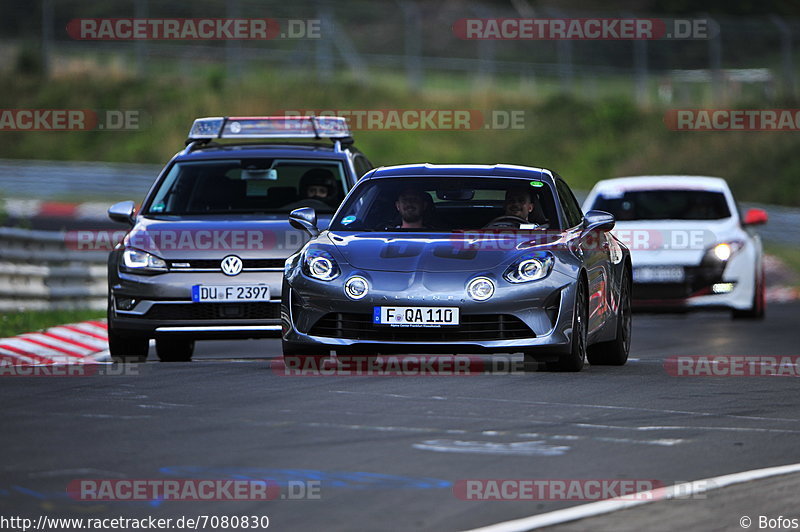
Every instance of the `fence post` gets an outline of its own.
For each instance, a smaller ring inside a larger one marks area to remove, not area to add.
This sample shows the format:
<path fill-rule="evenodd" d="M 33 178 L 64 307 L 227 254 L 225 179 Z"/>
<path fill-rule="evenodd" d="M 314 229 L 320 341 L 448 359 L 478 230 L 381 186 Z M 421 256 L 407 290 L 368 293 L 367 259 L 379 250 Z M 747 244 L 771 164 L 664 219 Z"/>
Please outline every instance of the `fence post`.
<path fill-rule="evenodd" d="M 45 77 L 49 77 L 52 61 L 51 56 L 53 44 L 54 20 L 54 11 L 53 0 L 42 0 L 42 41 L 41 45 L 42 63 L 42 69 Z"/>
<path fill-rule="evenodd" d="M 403 11 L 405 35 L 404 34 L 405 61 L 406 73 L 409 87 L 413 90 L 418 91 L 422 88 L 422 79 L 423 75 L 421 62 L 422 32 L 421 28 L 422 22 L 419 7 L 413 0 L 399 0 L 399 5 Z"/>
<path fill-rule="evenodd" d="M 241 41 L 237 40 L 227 39 L 225 45 L 225 53 L 227 70 L 229 79 L 234 79 L 241 82 L 242 72 L 242 46 Z M 226 18 L 241 18 L 241 8 L 239 0 L 227 0 L 226 5 Z"/>
<path fill-rule="evenodd" d="M 137 39 L 134 44 L 135 54 L 135 62 L 137 75 L 143 77 L 146 73 L 146 62 L 148 43 L 147 45 L 147 40 Z M 148 17 L 148 0 L 134 0 L 134 16 L 138 19 L 143 19 Z"/>
<path fill-rule="evenodd" d="M 333 56 L 331 50 L 332 16 L 330 8 L 325 0 L 317 0 L 317 17 L 320 21 L 321 34 L 319 39 L 315 39 L 315 55 L 316 69 L 318 81 L 325 82 L 330 80 L 333 75 Z"/>
<path fill-rule="evenodd" d="M 773 14 L 770 19 L 779 29 L 781 36 L 781 51 L 783 74 L 783 82 L 785 94 L 793 98 L 795 94 L 794 75 L 792 56 L 792 33 L 788 24 L 781 18 Z"/>
<path fill-rule="evenodd" d="M 648 49 L 648 44 L 646 39 L 639 38 L 633 40 L 633 63 L 635 74 L 635 99 L 638 106 L 645 106 L 649 103 L 647 82 L 648 84 L 648 59 L 647 55 Z M 635 19 L 636 15 L 629 13 L 624 13 L 623 18 Z"/>
<path fill-rule="evenodd" d="M 721 28 L 718 22 L 706 15 L 708 23 L 708 30 L 712 36 L 709 40 L 709 64 L 711 72 L 712 88 L 712 99 L 714 105 L 718 105 L 722 102 L 723 96 L 722 50 L 721 37 Z"/>

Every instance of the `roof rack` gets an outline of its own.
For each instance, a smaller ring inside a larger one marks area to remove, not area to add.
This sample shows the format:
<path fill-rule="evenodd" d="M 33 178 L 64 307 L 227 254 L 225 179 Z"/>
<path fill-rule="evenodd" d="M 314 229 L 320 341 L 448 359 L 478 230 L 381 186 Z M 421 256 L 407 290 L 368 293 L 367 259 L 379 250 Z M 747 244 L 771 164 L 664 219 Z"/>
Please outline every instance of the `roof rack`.
<path fill-rule="evenodd" d="M 196 146 L 205 144 L 215 139 L 313 139 L 318 140 L 324 138 L 335 140 L 345 144 L 354 142 L 349 129 L 345 117 L 285 116 L 269 116 L 265 117 L 211 117 L 199 118 L 194 121 L 186 141 L 187 146 Z"/>

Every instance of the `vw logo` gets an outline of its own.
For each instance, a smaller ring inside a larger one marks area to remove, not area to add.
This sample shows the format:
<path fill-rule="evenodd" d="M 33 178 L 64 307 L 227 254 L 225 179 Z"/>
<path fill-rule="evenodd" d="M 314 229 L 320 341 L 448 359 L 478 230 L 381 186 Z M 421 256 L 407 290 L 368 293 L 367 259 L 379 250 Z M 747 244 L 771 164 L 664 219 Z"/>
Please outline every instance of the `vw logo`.
<path fill-rule="evenodd" d="M 237 256 L 233 255 L 229 255 L 222 260 L 221 265 L 222 272 L 226 275 L 231 276 L 237 275 L 241 272 L 243 267 L 243 263 L 241 259 Z"/>

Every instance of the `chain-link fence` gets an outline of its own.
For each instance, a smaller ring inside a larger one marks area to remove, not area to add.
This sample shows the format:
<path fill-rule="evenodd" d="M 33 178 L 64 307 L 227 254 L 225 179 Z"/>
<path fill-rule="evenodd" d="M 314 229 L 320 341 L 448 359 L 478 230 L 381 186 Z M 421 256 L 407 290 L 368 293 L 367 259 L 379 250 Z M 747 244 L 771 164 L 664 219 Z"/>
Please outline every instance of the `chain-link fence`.
<path fill-rule="evenodd" d="M 647 104 L 719 103 L 738 100 L 768 100 L 797 96 L 795 42 L 800 33 L 800 19 L 776 17 L 724 17 L 698 13 L 686 21 L 700 21 L 707 38 L 569 40 L 466 39 L 455 29 L 463 19 L 533 18 L 538 19 L 653 19 L 649 13 L 615 12 L 582 12 L 535 8 L 525 0 L 499 5 L 471 1 L 425 2 L 417 0 L 298 1 L 258 0 L 199 0 L 174 4 L 147 0 L 111 0 L 89 4 L 75 0 L 39 0 L 33 4 L 22 0 L 6 0 L 5 18 L 0 22 L 0 61 L 23 67 L 38 64 L 52 74 L 79 68 L 87 61 L 96 61 L 112 72 L 115 68 L 145 76 L 166 73 L 193 76 L 218 69 L 216 75 L 235 80 L 260 69 L 278 75 L 298 72 L 323 82 L 333 76 L 347 75 L 364 84 L 387 78 L 413 89 L 471 83 L 517 88 L 530 92 L 551 89 L 587 97 L 615 94 Z M 239 40 L 170 39 L 164 40 L 83 40 L 67 29 L 76 19 L 188 19 L 275 19 L 281 31 L 269 39 Z"/>

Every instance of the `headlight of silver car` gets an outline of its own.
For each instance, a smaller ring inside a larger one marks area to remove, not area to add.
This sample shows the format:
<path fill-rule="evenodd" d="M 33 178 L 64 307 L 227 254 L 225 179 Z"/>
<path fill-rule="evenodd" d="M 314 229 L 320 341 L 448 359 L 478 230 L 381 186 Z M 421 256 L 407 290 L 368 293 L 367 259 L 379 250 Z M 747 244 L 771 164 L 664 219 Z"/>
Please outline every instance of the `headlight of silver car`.
<path fill-rule="evenodd" d="M 550 253 L 542 252 L 527 254 L 520 258 L 510 265 L 504 274 L 504 278 L 511 283 L 523 283 L 538 280 L 547 277 L 552 269 L 554 262 L 554 258 Z"/>
<path fill-rule="evenodd" d="M 315 249 L 309 249 L 304 253 L 302 265 L 303 272 L 310 277 L 318 280 L 327 281 L 333 280 L 340 275 L 341 271 L 332 255 L 327 251 Z"/>
<path fill-rule="evenodd" d="M 154 273 L 165 272 L 168 270 L 166 262 L 162 259 L 154 255 L 134 248 L 127 248 L 123 251 L 122 260 L 122 265 L 128 270 Z"/>

